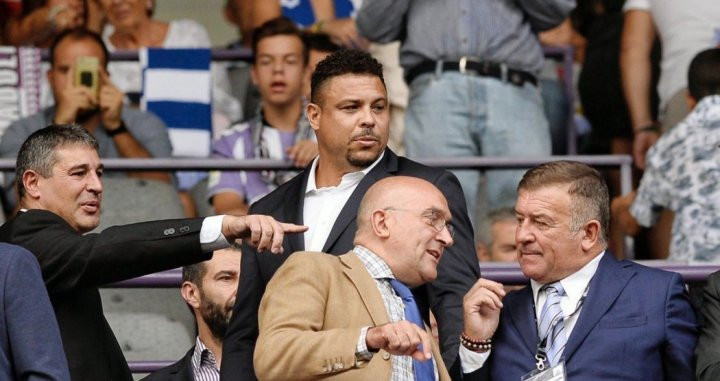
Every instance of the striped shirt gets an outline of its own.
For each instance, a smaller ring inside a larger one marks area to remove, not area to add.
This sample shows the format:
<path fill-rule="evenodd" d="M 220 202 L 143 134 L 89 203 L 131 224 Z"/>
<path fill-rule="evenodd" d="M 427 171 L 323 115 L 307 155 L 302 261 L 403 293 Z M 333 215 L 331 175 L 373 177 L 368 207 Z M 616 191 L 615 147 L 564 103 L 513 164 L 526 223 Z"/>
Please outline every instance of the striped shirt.
<path fill-rule="evenodd" d="M 219 367 L 217 365 L 214 355 L 203 343 L 197 336 L 195 348 L 191 359 L 194 381 L 219 381 L 220 379 Z"/>
<path fill-rule="evenodd" d="M 404 305 L 402 300 L 393 289 L 389 280 L 395 278 L 392 272 L 385 262 L 378 256 L 362 246 L 356 246 L 353 250 L 364 265 L 370 275 L 375 281 L 382 297 L 388 316 L 390 322 L 394 322 L 405 320 L 404 311 Z M 414 380 L 412 357 L 408 356 L 400 356 L 392 355 L 392 372 L 391 381 L 410 381 Z M 362 331 L 356 347 L 356 356 L 360 359 L 368 361 L 372 358 L 373 353 L 368 350 L 365 339 L 366 338 L 367 326 Z"/>

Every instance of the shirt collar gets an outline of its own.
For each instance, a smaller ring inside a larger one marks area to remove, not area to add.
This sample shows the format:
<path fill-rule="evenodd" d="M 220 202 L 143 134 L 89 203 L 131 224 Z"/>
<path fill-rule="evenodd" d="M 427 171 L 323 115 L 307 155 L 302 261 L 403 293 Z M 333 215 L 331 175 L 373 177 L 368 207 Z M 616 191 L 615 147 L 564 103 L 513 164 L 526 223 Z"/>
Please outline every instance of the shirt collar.
<path fill-rule="evenodd" d="M 200 339 L 198 335 L 196 338 L 195 349 L 192 356 L 191 361 L 194 372 L 195 374 L 202 367 L 212 366 L 213 369 L 218 369 L 215 358 L 214 354 L 208 349 Z"/>
<path fill-rule="evenodd" d="M 395 279 L 394 275 L 389 267 L 383 259 L 368 249 L 360 245 L 356 245 L 353 250 L 370 274 L 373 279 L 386 279 L 388 278 Z"/>
<path fill-rule="evenodd" d="M 337 187 L 341 186 L 345 183 L 359 181 L 368 173 L 381 161 L 384 156 L 385 150 L 381 154 L 371 165 L 360 171 L 352 172 L 346 174 L 342 176 L 340 184 Z M 319 155 L 312 162 L 305 192 L 307 194 L 318 190 L 315 179 L 317 164 L 318 166 Z M 334 188 L 332 187 L 326 187 L 329 188 Z"/>
<path fill-rule="evenodd" d="M 579 270 L 563 279 L 560 282 L 567 296 L 572 304 L 577 304 L 595 273 L 599 264 L 599 263 L 605 252 L 604 250 Z M 537 306 L 539 291 L 543 284 L 532 279 L 530 280 L 534 301 Z"/>

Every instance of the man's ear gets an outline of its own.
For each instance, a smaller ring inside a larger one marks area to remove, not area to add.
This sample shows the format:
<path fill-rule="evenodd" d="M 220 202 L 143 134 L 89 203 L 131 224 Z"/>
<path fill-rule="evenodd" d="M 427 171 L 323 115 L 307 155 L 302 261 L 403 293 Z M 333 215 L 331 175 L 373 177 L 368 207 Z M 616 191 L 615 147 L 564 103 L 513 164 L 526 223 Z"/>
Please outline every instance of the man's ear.
<path fill-rule="evenodd" d="M 476 250 L 476 254 L 479 262 L 486 262 L 491 260 L 489 251 L 488 247 L 484 244 L 480 242 L 477 242 L 475 246 Z"/>
<path fill-rule="evenodd" d="M 181 294 L 183 298 L 189 305 L 195 309 L 199 309 L 201 302 L 200 291 L 195 284 L 188 281 L 184 281 L 181 287 Z"/>
<path fill-rule="evenodd" d="M 32 198 L 35 199 L 39 198 L 41 195 L 39 184 L 43 177 L 37 172 L 33 170 L 29 169 L 23 173 L 21 180 L 26 194 Z"/>
<path fill-rule="evenodd" d="M 256 86 L 258 86 L 258 80 L 256 70 L 256 65 L 254 61 L 253 62 L 251 65 L 250 72 L 250 78 L 252 83 Z"/>
<path fill-rule="evenodd" d="M 583 231 L 583 235 L 581 244 L 583 251 L 587 252 L 588 251 L 597 244 L 600 239 L 601 230 L 601 226 L 599 221 L 595 220 L 591 220 L 585 224 Z"/>
<path fill-rule="evenodd" d="M 319 129 L 319 125 L 320 119 L 322 112 L 322 110 L 319 105 L 312 103 L 308 103 L 306 107 L 306 115 L 312 129 L 316 131 Z"/>
<path fill-rule="evenodd" d="M 371 225 L 374 233 L 377 237 L 384 238 L 388 238 L 390 234 L 388 225 L 387 224 L 387 213 L 383 210 L 375 210 L 371 215 Z"/>

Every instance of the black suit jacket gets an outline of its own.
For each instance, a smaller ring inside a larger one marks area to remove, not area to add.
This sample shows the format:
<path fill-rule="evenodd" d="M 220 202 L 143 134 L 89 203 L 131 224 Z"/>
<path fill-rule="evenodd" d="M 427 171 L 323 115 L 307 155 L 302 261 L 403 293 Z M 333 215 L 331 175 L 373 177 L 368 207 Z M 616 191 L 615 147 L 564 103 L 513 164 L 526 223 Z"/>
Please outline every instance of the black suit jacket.
<path fill-rule="evenodd" d="M 119 345 L 104 316 L 98 286 L 189 264 L 208 259 L 212 253 L 202 253 L 199 238 L 202 219 L 159 221 L 112 227 L 98 234 L 79 235 L 64 219 L 53 213 L 43 210 L 30 210 L 19 214 L 0 227 L 0 241 L 16 244 L 27 249 L 37 257 L 48 292 L 56 314 L 72 379 L 76 381 L 121 380 L 133 380 Z"/>
<path fill-rule="evenodd" d="M 715 272 L 708 277 L 707 285 L 704 290 L 703 302 L 700 312 L 702 320 L 699 339 L 696 350 L 697 360 L 697 377 L 698 381 L 703 381 L 716 380 L 720 379 L 720 272 Z"/>
<path fill-rule="evenodd" d="M 173 364 L 154 372 L 141 380 L 142 381 L 194 381 L 192 366 L 192 357 L 195 347 L 193 346 L 182 359 Z"/>
<path fill-rule="evenodd" d="M 455 229 L 454 245 L 446 251 L 438 267 L 438 276 L 435 282 L 413 290 L 419 306 L 427 322 L 430 306 L 437 320 L 444 360 L 452 377 L 460 378 L 460 362 L 456 361 L 460 335 L 463 323 L 462 312 L 462 298 L 480 276 L 478 261 L 475 252 L 473 232 L 461 187 L 455 176 L 446 170 L 428 167 L 403 157 L 399 157 L 387 148 L 384 157 L 361 181 L 341 211 L 323 248 L 323 252 L 340 255 L 352 250 L 356 227 L 356 214 L 361 199 L 371 185 L 383 178 L 396 175 L 412 176 L 427 180 L 439 188 L 446 197 L 453 217 L 452 222 Z M 255 379 L 252 362 L 254 347 L 258 334 L 257 312 L 266 285 L 275 272 L 292 253 L 304 250 L 304 237 L 300 234 L 286 236 L 283 255 L 259 253 L 248 246 L 243 246 L 240 282 L 233 314 L 224 343 L 221 376 L 222 380 Z M 310 169 L 306 170 L 252 205 L 250 213 L 269 214 L 282 222 L 303 223 L 303 202 Z"/>

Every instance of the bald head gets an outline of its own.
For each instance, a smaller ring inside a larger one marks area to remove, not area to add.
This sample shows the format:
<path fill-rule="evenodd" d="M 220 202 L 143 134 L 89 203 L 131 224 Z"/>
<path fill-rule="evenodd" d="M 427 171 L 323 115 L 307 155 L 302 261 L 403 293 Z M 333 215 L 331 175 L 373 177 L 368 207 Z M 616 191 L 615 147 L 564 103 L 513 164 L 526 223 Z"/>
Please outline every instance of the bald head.
<path fill-rule="evenodd" d="M 395 176 L 386 178 L 374 184 L 366 193 L 359 207 L 357 221 L 358 228 L 355 238 L 355 244 L 365 247 L 383 259 L 398 280 L 410 286 L 416 286 L 434 280 L 437 274 L 436 267 L 443 253 L 444 248 L 452 244 L 452 228 L 448 226 L 451 216 L 445 196 L 432 184 L 416 177 Z"/>

